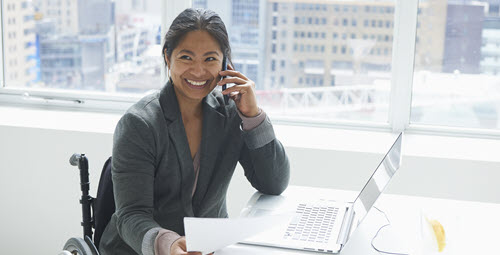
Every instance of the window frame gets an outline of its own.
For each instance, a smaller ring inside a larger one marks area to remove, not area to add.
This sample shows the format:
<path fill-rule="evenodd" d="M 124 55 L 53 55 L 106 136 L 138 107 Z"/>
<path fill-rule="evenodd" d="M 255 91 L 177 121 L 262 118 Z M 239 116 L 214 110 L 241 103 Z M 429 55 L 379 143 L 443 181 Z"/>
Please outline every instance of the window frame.
<path fill-rule="evenodd" d="M 302 126 L 382 131 L 418 133 L 467 137 L 492 138 L 496 139 L 500 138 L 500 130 L 473 128 L 466 128 L 417 124 L 412 124 L 410 120 L 415 50 L 416 43 L 418 10 L 419 0 L 395 0 L 393 31 L 392 71 L 391 90 L 387 123 L 337 120 L 322 121 L 318 120 L 312 121 L 298 118 L 274 117 L 272 121 L 282 124 Z M 114 112 L 123 112 L 145 94 L 113 94 L 101 92 L 96 92 L 18 88 L 10 88 L 5 85 L 4 61 L 3 8 L 3 0 L 0 11 L 0 40 L 2 40 L 2 48 L 0 52 L 0 105 L 36 107 L 46 109 L 67 109 L 85 111 Z M 171 23 L 175 16 L 184 9 L 192 6 L 192 1 L 163 0 L 160 12 L 166 14 L 161 16 L 161 34 L 164 35 L 167 30 L 167 24 Z M 162 67 L 161 78 L 162 83 L 166 81 L 166 69 Z M 260 22 L 265 21 L 264 17 L 260 17 Z M 261 45 L 265 40 L 261 38 Z M 259 3 L 265 4 L 264 0 Z"/>

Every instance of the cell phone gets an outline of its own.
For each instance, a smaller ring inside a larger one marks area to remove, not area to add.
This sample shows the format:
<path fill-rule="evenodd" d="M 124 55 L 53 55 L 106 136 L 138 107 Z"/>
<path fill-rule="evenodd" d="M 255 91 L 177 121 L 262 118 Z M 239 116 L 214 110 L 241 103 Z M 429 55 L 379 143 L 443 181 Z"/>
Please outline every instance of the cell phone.
<path fill-rule="evenodd" d="M 227 59 L 228 58 L 224 57 L 222 63 L 222 71 L 226 71 L 227 69 Z M 229 96 L 227 95 L 222 96 L 224 97 L 224 101 L 226 105 L 228 104 Z M 222 87 L 222 91 L 224 91 L 227 87 L 227 86 L 225 83 Z M 227 77 L 222 75 L 221 80 Z"/>

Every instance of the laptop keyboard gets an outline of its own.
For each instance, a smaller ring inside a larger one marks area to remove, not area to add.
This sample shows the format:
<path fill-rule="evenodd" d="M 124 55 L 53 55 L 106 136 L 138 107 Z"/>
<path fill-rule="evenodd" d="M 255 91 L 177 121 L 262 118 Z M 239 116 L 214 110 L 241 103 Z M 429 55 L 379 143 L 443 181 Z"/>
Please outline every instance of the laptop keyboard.
<path fill-rule="evenodd" d="M 288 226 L 283 239 L 292 240 L 296 240 L 320 243 L 328 243 L 339 208 L 337 207 L 324 205 L 324 206 L 301 204 L 300 203 L 296 210 L 296 214 Z"/>

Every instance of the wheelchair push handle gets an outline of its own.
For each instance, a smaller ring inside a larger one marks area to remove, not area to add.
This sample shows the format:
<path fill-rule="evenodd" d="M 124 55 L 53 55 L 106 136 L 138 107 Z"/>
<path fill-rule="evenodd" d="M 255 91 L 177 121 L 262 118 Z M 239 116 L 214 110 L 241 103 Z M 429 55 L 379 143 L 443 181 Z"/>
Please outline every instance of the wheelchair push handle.
<path fill-rule="evenodd" d="M 78 166 L 80 173 L 80 183 L 82 194 L 80 201 L 82 205 L 82 221 L 81 225 L 83 226 L 84 234 L 84 239 L 87 235 L 91 240 L 93 234 L 92 229 L 94 222 L 91 212 L 92 207 L 94 198 L 89 195 L 90 184 L 89 180 L 88 161 L 87 157 L 83 154 L 74 153 L 69 159 L 69 163 L 73 166 Z"/>
<path fill-rule="evenodd" d="M 75 153 L 70 157 L 69 162 L 72 166 L 78 166 L 79 161 L 82 156 L 82 154 Z"/>

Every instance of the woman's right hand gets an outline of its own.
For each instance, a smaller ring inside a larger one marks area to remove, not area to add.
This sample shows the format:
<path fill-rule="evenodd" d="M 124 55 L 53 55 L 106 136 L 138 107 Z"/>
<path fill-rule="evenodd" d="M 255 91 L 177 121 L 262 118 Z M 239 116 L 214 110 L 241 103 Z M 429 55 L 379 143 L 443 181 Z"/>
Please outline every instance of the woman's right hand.
<path fill-rule="evenodd" d="M 185 236 L 182 236 L 182 237 L 178 239 L 173 243 L 172 244 L 170 248 L 170 255 L 202 255 L 202 253 L 200 252 L 187 252 L 186 249 L 186 241 Z"/>

